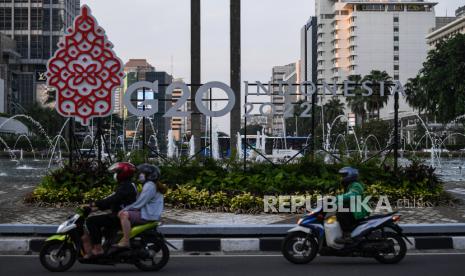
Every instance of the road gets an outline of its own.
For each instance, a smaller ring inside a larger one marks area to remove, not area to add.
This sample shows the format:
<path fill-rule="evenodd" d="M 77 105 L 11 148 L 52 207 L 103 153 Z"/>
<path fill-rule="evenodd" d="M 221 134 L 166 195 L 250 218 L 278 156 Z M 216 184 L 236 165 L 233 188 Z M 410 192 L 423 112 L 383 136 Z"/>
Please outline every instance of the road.
<path fill-rule="evenodd" d="M 390 275 L 420 275 L 425 276 L 432 275 L 436 276 L 457 275 L 463 275 L 465 259 L 465 253 L 442 253 L 422 255 L 409 255 L 398 265 L 382 265 L 371 259 L 351 258 L 319 257 L 312 263 L 307 265 L 292 265 L 280 256 L 276 255 L 250 256 L 172 256 L 167 266 L 156 274 L 161 275 L 219 275 L 223 276 L 232 275 L 268 275 L 329 275 L 333 276 L 342 275 L 346 276 L 357 275 Z M 50 273 L 40 266 L 37 256 L 0 256 L 0 275 L 4 276 L 29 275 L 58 275 L 55 273 Z M 101 276 L 108 275 L 137 275 L 142 274 L 136 268 L 128 265 L 108 266 L 100 266 L 76 264 L 66 275 L 97 275 Z"/>

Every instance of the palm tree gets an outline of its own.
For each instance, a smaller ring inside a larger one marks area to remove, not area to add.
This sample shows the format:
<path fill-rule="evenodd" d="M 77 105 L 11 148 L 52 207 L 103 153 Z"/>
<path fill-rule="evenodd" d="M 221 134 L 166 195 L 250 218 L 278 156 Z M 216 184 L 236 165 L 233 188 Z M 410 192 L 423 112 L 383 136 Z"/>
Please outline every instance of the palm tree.
<path fill-rule="evenodd" d="M 380 111 L 388 102 L 392 84 L 392 79 L 387 72 L 383 71 L 373 70 L 367 75 L 363 78 L 362 82 L 367 81 L 371 81 L 372 83 L 371 88 L 373 89 L 373 93 L 370 97 L 366 97 L 366 106 L 370 116 L 368 117 L 373 118 L 376 110 L 377 118 L 380 119 Z M 384 95 L 381 95 L 381 87 L 380 85 L 382 81 L 384 84 Z"/>
<path fill-rule="evenodd" d="M 360 75 L 352 75 L 348 77 L 348 80 L 356 83 L 353 91 L 355 95 L 356 96 L 347 97 L 346 99 L 351 110 L 357 116 L 357 120 L 360 120 L 361 124 L 363 125 L 365 118 L 367 112 L 365 107 L 366 105 L 366 97 L 363 97 L 362 94 L 364 92 L 361 88 L 361 85 L 362 79 Z"/>
<path fill-rule="evenodd" d="M 342 103 L 337 97 L 333 97 L 324 105 L 324 109 L 325 117 L 327 122 L 331 122 L 338 116 L 344 114 L 344 103 Z"/>

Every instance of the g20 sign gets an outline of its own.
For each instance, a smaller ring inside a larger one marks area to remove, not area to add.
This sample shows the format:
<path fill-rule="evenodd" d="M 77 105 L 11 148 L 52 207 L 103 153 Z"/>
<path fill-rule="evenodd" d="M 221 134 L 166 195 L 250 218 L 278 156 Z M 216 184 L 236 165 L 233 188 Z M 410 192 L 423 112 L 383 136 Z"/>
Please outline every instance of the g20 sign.
<path fill-rule="evenodd" d="M 114 90 L 122 85 L 124 75 L 122 71 L 123 63 L 114 53 L 112 43 L 108 40 L 102 27 L 98 25 L 96 20 L 91 14 L 90 8 L 83 4 L 80 15 L 73 22 L 73 27 L 68 29 L 68 33 L 58 44 L 58 49 L 48 63 L 46 75 L 48 86 L 55 88 L 57 92 L 56 110 L 63 116 L 74 118 L 83 125 L 88 125 L 92 117 L 107 117 L 113 112 Z M 225 83 L 214 81 L 205 84 L 199 87 L 195 96 L 195 104 L 200 112 L 209 117 L 220 117 L 229 113 L 233 108 L 237 100 L 234 91 Z M 158 82 L 141 81 L 133 84 L 126 90 L 123 101 L 129 112 L 137 116 L 150 116 L 158 112 L 158 99 L 145 100 L 139 103 L 152 108 L 145 110 L 141 110 L 133 106 L 131 100 L 133 93 L 143 88 L 150 88 L 154 93 L 158 93 L 159 89 Z M 190 99 L 190 91 L 186 84 L 179 82 L 174 82 L 167 87 L 166 94 L 170 95 L 176 90 L 182 90 L 181 96 L 163 116 L 168 117 L 190 117 L 191 111 L 179 111 Z M 207 108 L 203 101 L 205 94 L 211 89 L 219 89 L 225 92 L 228 99 L 226 106 L 220 110 L 214 111 Z M 307 98 L 317 92 L 316 85 L 310 82 L 304 82 L 298 85 L 302 95 Z M 273 115 L 275 111 L 274 103 L 265 102 L 259 108 L 260 115 Z M 356 83 L 344 80 L 343 91 L 345 97 L 355 96 L 353 92 Z M 257 95 L 271 96 L 271 83 L 268 87 L 256 81 Z M 335 95 L 339 89 L 336 84 L 330 85 L 324 82 L 322 86 L 325 94 Z M 372 96 L 374 83 L 367 81 L 361 84 L 365 92 L 361 96 Z M 294 117 L 294 104 L 286 102 L 284 106 L 284 117 Z M 279 95 L 286 97 L 285 87 L 294 87 L 293 83 L 279 82 Z M 247 102 L 244 106 L 245 112 L 244 117 L 252 116 L 254 104 Z M 309 117 L 310 103 L 305 101 L 302 105 L 304 112 L 298 116 Z M 392 92 L 404 94 L 404 89 L 398 80 Z M 249 95 L 249 83 L 245 81 L 245 95 Z M 380 82 L 379 92 L 384 95 L 384 83 Z M 265 108 L 270 111 L 266 114 Z"/>

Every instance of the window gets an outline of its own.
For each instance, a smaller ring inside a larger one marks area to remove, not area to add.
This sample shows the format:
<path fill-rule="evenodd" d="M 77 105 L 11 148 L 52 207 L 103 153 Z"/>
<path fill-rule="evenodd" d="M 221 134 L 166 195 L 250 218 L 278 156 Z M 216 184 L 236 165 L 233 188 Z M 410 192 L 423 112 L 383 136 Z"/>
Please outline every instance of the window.
<path fill-rule="evenodd" d="M 385 9 L 385 5 L 383 4 L 360 4 L 358 5 L 357 6 L 357 11 L 384 11 Z"/>
<path fill-rule="evenodd" d="M 410 4 L 408 5 L 407 6 L 407 11 L 426 11 L 425 5 L 418 5 L 414 4 Z"/>
<path fill-rule="evenodd" d="M 63 29 L 64 25 L 64 21 L 63 10 L 57 9 L 53 9 L 52 12 L 52 30 L 55 31 L 60 31 Z"/>
<path fill-rule="evenodd" d="M 12 9 L 10 8 L 0 8 L 0 30 L 11 30 L 12 28 Z"/>
<path fill-rule="evenodd" d="M 42 51 L 42 58 L 45 59 L 49 59 L 51 57 L 50 52 L 50 37 L 48 36 L 42 36 L 42 46 L 43 44 Z"/>
<path fill-rule="evenodd" d="M 399 75 L 394 75 L 394 80 L 399 80 Z"/>
<path fill-rule="evenodd" d="M 399 46 L 394 46 L 394 51 L 399 51 Z"/>
<path fill-rule="evenodd" d="M 394 17 L 393 20 L 396 24 L 397 23 L 399 22 L 399 17 Z"/>
<path fill-rule="evenodd" d="M 43 30 L 46 31 L 50 31 L 50 9 L 44 9 L 43 12 Z"/>
<path fill-rule="evenodd" d="M 395 71 L 399 70 L 399 65 L 394 65 L 394 70 L 397 70 Z"/>
<path fill-rule="evenodd" d="M 349 15 L 349 11 L 347 10 L 342 10 L 341 13 L 341 15 Z"/>
<path fill-rule="evenodd" d="M 52 54 L 55 53 L 55 52 L 58 48 L 58 43 L 60 39 L 60 36 L 53 36 L 52 39 Z"/>
<path fill-rule="evenodd" d="M 28 17 L 29 17 L 27 8 L 15 8 L 14 11 L 14 26 L 15 30 L 27 30 L 28 28 Z"/>
<path fill-rule="evenodd" d="M 392 5 L 388 5 L 388 11 L 404 11 L 404 5 L 399 4 L 396 4 Z"/>
<path fill-rule="evenodd" d="M 399 61 L 399 56 L 395 55 L 394 57 L 394 61 Z"/>
<path fill-rule="evenodd" d="M 394 27 L 394 32 L 399 32 L 399 27 Z"/>
<path fill-rule="evenodd" d="M 399 41 L 399 37 L 398 36 L 394 36 L 394 41 Z"/>
<path fill-rule="evenodd" d="M 32 8 L 31 11 L 31 29 L 34 30 L 41 30 L 43 25 L 43 10 L 39 8 Z"/>
<path fill-rule="evenodd" d="M 32 35 L 31 38 L 31 59 L 41 59 L 42 57 L 43 47 L 42 40 L 42 36 Z"/>
<path fill-rule="evenodd" d="M 26 35 L 17 35 L 13 37 L 16 42 L 17 50 L 19 54 L 20 52 L 21 58 L 26 59 L 28 58 L 28 36 Z"/>

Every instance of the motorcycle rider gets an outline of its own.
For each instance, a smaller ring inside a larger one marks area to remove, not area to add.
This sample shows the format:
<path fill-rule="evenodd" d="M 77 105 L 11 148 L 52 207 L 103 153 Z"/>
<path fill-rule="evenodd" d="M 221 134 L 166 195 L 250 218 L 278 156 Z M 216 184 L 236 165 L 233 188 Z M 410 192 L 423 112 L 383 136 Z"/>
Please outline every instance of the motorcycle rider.
<path fill-rule="evenodd" d="M 166 186 L 160 183 L 159 180 L 161 174 L 159 167 L 146 163 L 138 166 L 137 165 L 138 179 L 143 185 L 142 191 L 135 202 L 121 210 L 118 215 L 120 219 L 121 225 L 123 232 L 123 237 L 119 243 L 115 245 L 115 247 L 124 248 L 128 248 L 130 245 L 129 241 L 130 237 L 131 225 L 143 224 L 155 221 L 159 221 L 163 210 L 164 200 L 163 195 L 166 191 Z"/>
<path fill-rule="evenodd" d="M 352 242 L 350 235 L 353 230 L 357 224 L 357 221 L 363 219 L 369 214 L 367 210 L 361 206 L 360 202 L 356 199 L 351 202 L 355 202 L 355 206 L 350 206 L 351 198 L 360 197 L 357 199 L 363 200 L 363 197 L 365 189 L 365 185 L 358 181 L 359 173 L 357 169 L 350 167 L 344 167 L 338 171 L 342 178 L 341 183 L 344 188 L 344 194 L 338 196 L 337 199 L 338 202 L 343 201 L 343 208 L 349 208 L 350 212 L 337 212 L 336 214 L 337 220 L 339 223 L 343 232 L 343 237 L 336 239 L 336 243 L 348 243 Z"/>
<path fill-rule="evenodd" d="M 93 202 L 88 206 L 93 210 L 91 211 L 101 210 L 101 211 L 110 209 L 112 213 L 89 217 L 86 222 L 86 226 L 89 233 L 84 233 L 83 237 L 82 237 L 84 249 L 86 254 L 83 258 L 89 258 L 93 255 L 94 256 L 100 255 L 104 253 L 101 243 L 102 237 L 102 228 L 107 229 L 119 228 L 119 220 L 117 216 L 118 212 L 123 208 L 134 202 L 137 196 L 137 188 L 131 180 L 135 173 L 136 168 L 133 164 L 126 162 L 120 162 L 112 165 L 108 170 L 109 172 L 114 174 L 114 179 L 118 182 L 118 186 L 114 193 L 104 199 Z"/>

